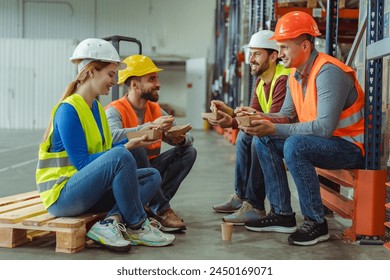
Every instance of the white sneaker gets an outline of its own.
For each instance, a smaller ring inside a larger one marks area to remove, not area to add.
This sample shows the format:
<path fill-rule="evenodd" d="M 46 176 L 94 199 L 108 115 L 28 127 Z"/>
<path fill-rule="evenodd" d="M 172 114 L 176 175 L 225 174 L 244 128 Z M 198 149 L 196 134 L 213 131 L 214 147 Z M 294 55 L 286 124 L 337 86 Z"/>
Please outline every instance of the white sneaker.
<path fill-rule="evenodd" d="M 126 229 L 127 233 L 126 239 L 130 241 L 132 245 L 142 245 L 155 247 L 159 247 L 166 246 L 174 242 L 175 236 L 171 234 L 162 233 L 159 228 L 161 227 L 160 223 L 154 219 L 150 221 L 147 218 L 143 224 L 142 224 L 141 228 L 137 230 L 133 230 L 129 228 Z M 158 226 L 156 227 L 153 226 L 152 223 Z"/>
<path fill-rule="evenodd" d="M 104 221 L 95 223 L 89 231 L 88 230 L 87 236 L 96 242 L 110 249 L 118 251 L 126 251 L 130 250 L 131 246 L 131 242 L 124 239 L 122 232 L 126 232 L 126 228 L 123 224 L 119 223 L 115 220 L 106 220 Z"/>

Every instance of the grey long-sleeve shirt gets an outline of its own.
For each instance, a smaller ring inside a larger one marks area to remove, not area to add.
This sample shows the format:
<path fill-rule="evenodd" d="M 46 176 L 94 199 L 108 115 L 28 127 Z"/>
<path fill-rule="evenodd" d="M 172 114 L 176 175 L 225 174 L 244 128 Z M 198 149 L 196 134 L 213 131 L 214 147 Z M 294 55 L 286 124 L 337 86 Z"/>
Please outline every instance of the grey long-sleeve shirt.
<path fill-rule="evenodd" d="M 300 134 L 315 135 L 330 138 L 337 127 L 340 115 L 343 110 L 351 106 L 356 100 L 358 95 L 355 86 L 353 77 L 343 71 L 338 67 L 330 63 L 326 63 L 320 70 L 316 78 L 317 96 L 317 111 L 318 115 L 315 120 L 308 122 L 298 122 L 297 113 L 291 95 L 288 81 L 287 80 L 286 96 L 282 107 L 279 113 L 270 114 L 273 118 L 282 119 L 287 123 L 275 123 L 276 134 L 285 137 L 296 134 Z M 306 87 L 309 74 L 314 62 L 318 55 L 318 51 L 314 49 L 311 54 L 302 74 L 296 71 L 294 78 L 302 85 L 304 95 L 306 92 Z"/>
<path fill-rule="evenodd" d="M 115 108 L 111 106 L 106 109 L 105 112 L 107 117 L 113 140 L 113 142 L 117 142 L 127 138 L 126 133 L 132 131 L 137 131 L 150 124 L 150 122 L 146 123 L 143 123 L 144 116 L 145 110 L 139 110 L 133 107 L 135 111 L 138 118 L 138 123 L 141 124 L 136 127 L 128 128 L 123 128 L 121 116 Z M 192 145 L 194 140 L 192 135 L 187 131 L 185 142 L 181 145 L 184 146 Z M 162 109 L 161 108 L 162 115 L 166 116 L 169 114 Z M 173 143 L 167 142 L 168 144 L 173 145 Z M 174 125 L 176 124 L 174 121 Z"/>

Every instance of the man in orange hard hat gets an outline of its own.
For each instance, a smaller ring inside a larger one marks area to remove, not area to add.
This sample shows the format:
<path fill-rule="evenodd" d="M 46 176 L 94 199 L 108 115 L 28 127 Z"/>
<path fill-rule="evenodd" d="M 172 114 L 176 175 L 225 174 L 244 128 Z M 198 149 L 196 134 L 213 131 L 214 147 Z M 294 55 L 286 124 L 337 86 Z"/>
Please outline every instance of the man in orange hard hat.
<path fill-rule="evenodd" d="M 312 245 L 329 239 L 328 228 L 320 193 L 320 187 L 315 167 L 330 169 L 355 169 L 362 168 L 364 164 L 364 94 L 357 80 L 354 70 L 338 60 L 315 49 L 314 38 L 320 34 L 316 22 L 309 14 L 302 12 L 290 12 L 281 17 L 276 26 L 275 33 L 271 40 L 276 40 L 279 47 L 279 55 L 285 67 L 292 68 L 287 83 L 286 98 L 279 113 L 270 114 L 258 113 L 272 120 L 260 120 L 252 121 L 253 127 L 239 127 L 246 133 L 256 136 L 253 140 L 264 175 L 267 196 L 272 209 L 267 216 L 259 221 L 244 224 L 248 230 L 261 232 L 266 231 L 289 233 L 288 243 L 292 245 Z M 291 206 L 290 195 L 284 160 L 294 180 L 298 192 L 301 211 L 304 217 L 303 225 L 297 229 L 295 215 Z"/>
<path fill-rule="evenodd" d="M 153 198 L 146 207 L 148 214 L 157 220 L 161 225 L 161 230 L 168 232 L 185 230 L 186 226 L 182 219 L 173 211 L 170 205 L 170 201 L 176 193 L 179 187 L 190 171 L 195 161 L 197 153 L 192 144 L 194 139 L 190 133 L 185 133 L 178 136 L 165 134 L 175 123 L 174 118 L 166 113 L 157 102 L 159 98 L 160 83 L 158 79 L 158 72 L 163 70 L 158 68 L 149 57 L 142 55 L 133 55 L 128 57 L 123 61 L 127 66 L 125 69 L 118 72 L 118 84 L 127 84 L 128 90 L 123 98 L 112 102 L 105 108 L 108 121 L 114 141 L 119 141 L 127 138 L 126 132 L 157 128 L 163 131 L 162 141 L 174 146 L 160 154 L 161 140 L 145 148 L 140 148 L 132 151 L 137 163 L 138 168 L 151 167 L 158 169 L 162 178 L 161 189 Z"/>

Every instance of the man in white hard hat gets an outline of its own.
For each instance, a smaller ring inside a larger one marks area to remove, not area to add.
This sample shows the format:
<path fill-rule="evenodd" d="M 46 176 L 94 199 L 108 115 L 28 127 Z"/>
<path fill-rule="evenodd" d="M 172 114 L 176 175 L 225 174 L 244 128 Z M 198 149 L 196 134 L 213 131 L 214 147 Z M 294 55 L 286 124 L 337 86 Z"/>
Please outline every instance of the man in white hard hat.
<path fill-rule="evenodd" d="M 217 111 L 222 118 L 218 120 L 208 120 L 211 124 L 220 126 L 224 128 L 230 127 L 234 128 L 238 128 L 236 114 L 244 111 L 249 112 L 279 112 L 284 100 L 286 89 L 286 83 L 289 71 L 279 64 L 278 53 L 278 47 L 275 42 L 268 39 L 273 36 L 273 32 L 269 30 L 263 30 L 256 33 L 252 36 L 248 45 L 243 48 L 249 48 L 249 61 L 251 68 L 251 74 L 257 78 L 253 95 L 250 107 L 239 107 L 234 110 L 221 101 L 217 100 L 211 101 L 211 108 Z M 256 153 L 252 144 L 252 136 L 246 134 L 240 130 L 237 137 L 236 144 L 235 182 L 234 183 L 235 193 L 228 198 L 226 202 L 213 206 L 214 211 L 222 213 L 233 213 L 222 218 L 223 221 L 232 223 L 236 225 L 244 225 L 245 222 L 257 220 L 267 215 L 264 208 L 265 192 L 262 171 Z"/>
<path fill-rule="evenodd" d="M 332 56 L 317 51 L 314 43 L 315 37 L 321 35 L 316 21 L 311 15 L 301 11 L 292 11 L 282 16 L 277 22 L 274 35 L 270 40 L 275 40 L 280 48 L 279 56 L 282 60 L 285 67 L 291 68 L 284 103 L 279 113 L 270 114 L 258 113 L 263 119 L 252 121 L 252 127 L 239 127 L 246 133 L 254 136 L 253 141 L 264 175 L 264 179 L 271 210 L 266 216 L 258 221 L 244 223 L 248 230 L 259 232 L 270 232 L 291 233 L 287 240 L 290 245 L 310 246 L 329 240 L 330 236 L 321 196 L 320 185 L 315 168 L 336 169 L 359 169 L 364 167 L 365 111 L 365 97 L 364 92 L 359 84 L 354 70 Z M 303 222 L 298 229 L 294 210 L 291 204 L 291 195 L 285 167 L 286 165 L 297 188 L 301 213 L 304 217 Z"/>
<path fill-rule="evenodd" d="M 162 140 L 145 148 L 140 148 L 132 152 L 137 162 L 138 168 L 149 167 L 153 167 L 159 170 L 162 178 L 161 189 L 153 198 L 149 203 L 146 208 L 151 216 L 161 223 L 161 229 L 166 232 L 173 231 L 181 231 L 186 229 L 186 226 L 182 219 L 173 211 L 170 205 L 170 201 L 176 193 L 182 182 L 191 170 L 196 158 L 196 151 L 192 144 L 194 139 L 191 134 L 187 133 L 177 136 L 172 136 L 165 134 L 175 123 L 174 118 L 166 113 L 157 102 L 159 98 L 158 90 L 160 89 L 160 84 L 158 78 L 158 72 L 162 70 L 156 66 L 152 60 L 148 57 L 143 55 L 133 55 L 126 58 L 123 62 L 127 65 L 126 69 L 119 71 L 118 76 L 118 84 L 127 84 L 128 90 L 123 98 L 112 102 L 106 107 L 106 113 L 113 138 L 116 141 L 127 138 L 126 133 L 130 131 L 137 131 L 143 129 L 157 128 L 162 129 L 163 135 Z M 160 154 L 162 141 L 174 146 Z"/>

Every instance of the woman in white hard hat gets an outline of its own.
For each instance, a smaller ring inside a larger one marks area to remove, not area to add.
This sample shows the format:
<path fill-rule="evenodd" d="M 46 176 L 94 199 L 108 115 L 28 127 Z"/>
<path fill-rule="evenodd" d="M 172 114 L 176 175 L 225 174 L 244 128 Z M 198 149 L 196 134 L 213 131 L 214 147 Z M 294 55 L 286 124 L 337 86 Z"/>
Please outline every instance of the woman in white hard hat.
<path fill-rule="evenodd" d="M 113 145 L 111 136 L 104 110 L 96 98 L 100 95 L 107 95 L 112 85 L 116 83 L 114 77 L 117 70 L 122 69 L 123 65 L 115 48 L 106 40 L 90 38 L 81 42 L 74 51 L 71 61 L 78 64 L 78 74 L 75 80 L 68 85 L 60 102 L 52 110 L 52 119 L 40 147 L 36 178 L 37 186 L 44 205 L 50 213 L 56 216 L 75 216 L 87 212 L 102 212 L 109 211 L 107 217 L 93 226 L 87 234 L 93 240 L 111 249 L 122 251 L 128 251 L 131 245 L 165 246 L 174 242 L 175 236 L 162 233 L 155 227 L 151 226 L 143 207 L 157 192 L 161 182 L 161 178 L 158 171 L 152 168 L 137 169 L 135 160 L 128 150 L 150 144 L 145 136 Z M 131 235 L 127 233 L 126 228 L 122 222 L 131 230 Z"/>

